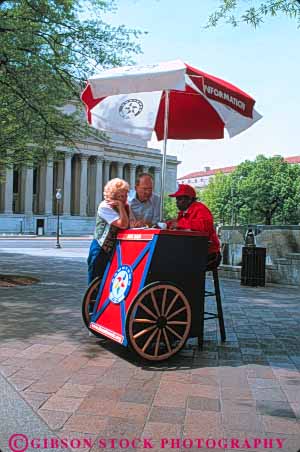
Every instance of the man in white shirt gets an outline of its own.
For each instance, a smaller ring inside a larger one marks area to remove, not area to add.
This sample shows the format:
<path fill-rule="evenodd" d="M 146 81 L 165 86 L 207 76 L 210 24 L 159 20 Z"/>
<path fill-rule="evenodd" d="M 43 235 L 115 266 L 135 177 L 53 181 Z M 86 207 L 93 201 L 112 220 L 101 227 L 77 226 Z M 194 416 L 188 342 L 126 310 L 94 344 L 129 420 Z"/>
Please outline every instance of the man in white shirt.
<path fill-rule="evenodd" d="M 135 187 L 135 192 L 129 194 L 129 198 L 128 200 L 130 208 L 130 227 L 138 227 L 151 226 L 155 225 L 159 222 L 160 216 L 160 198 L 157 194 L 153 193 L 153 179 L 151 175 L 147 173 L 143 173 L 138 176 Z"/>

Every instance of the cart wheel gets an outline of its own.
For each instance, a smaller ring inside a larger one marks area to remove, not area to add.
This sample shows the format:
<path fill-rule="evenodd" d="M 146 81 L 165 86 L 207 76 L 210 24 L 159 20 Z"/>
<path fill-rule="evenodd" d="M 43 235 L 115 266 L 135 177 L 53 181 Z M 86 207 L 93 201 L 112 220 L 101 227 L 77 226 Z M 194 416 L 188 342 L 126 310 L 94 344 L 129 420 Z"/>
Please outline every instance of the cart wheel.
<path fill-rule="evenodd" d="M 140 292 L 132 303 L 130 310 L 127 317 L 127 337 L 131 346 L 136 353 L 147 360 L 160 361 L 168 358 L 177 353 L 184 345 L 189 334 L 191 323 L 191 310 L 189 302 L 181 290 L 171 283 L 155 282 L 146 287 Z"/>
<path fill-rule="evenodd" d="M 96 300 L 97 294 L 98 294 L 102 279 L 102 277 L 96 277 L 90 284 L 87 289 L 84 295 L 82 303 L 82 315 L 85 325 L 96 337 L 103 338 L 104 336 L 89 328 L 91 314 L 92 314 Z"/>

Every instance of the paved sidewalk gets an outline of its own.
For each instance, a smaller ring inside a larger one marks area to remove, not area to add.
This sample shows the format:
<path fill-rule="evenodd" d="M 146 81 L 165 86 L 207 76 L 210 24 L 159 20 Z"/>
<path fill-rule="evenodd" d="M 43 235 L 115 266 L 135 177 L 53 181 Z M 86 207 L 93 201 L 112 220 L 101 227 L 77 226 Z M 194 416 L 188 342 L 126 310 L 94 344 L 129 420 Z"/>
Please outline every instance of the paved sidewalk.
<path fill-rule="evenodd" d="M 81 299 L 86 286 L 86 265 L 81 254 L 63 259 L 54 255 L 38 256 L 0 252 L 0 267 L 2 272 L 32 275 L 40 279 L 40 283 L 32 286 L 0 289 L 0 370 L 5 379 L 2 385 L 0 411 L 1 427 L 0 450 L 10 451 L 7 443 L 9 436 L 16 432 L 26 434 L 29 438 L 40 437 L 63 438 L 68 446 L 80 451 L 115 450 L 135 450 L 118 440 L 140 438 L 145 440 L 144 449 L 141 442 L 136 450 L 149 450 L 150 443 L 155 451 L 166 450 L 181 451 L 264 450 L 298 452 L 300 444 L 300 289 L 275 287 L 257 288 L 241 287 L 237 281 L 222 281 L 227 343 L 220 344 L 215 320 L 207 321 L 205 327 L 205 345 L 202 353 L 190 343 L 177 356 L 163 364 L 142 364 L 126 349 L 110 341 L 89 337 L 81 319 Z M 205 438 L 200 450 L 196 438 Z M 228 448 L 225 442 L 215 442 L 224 437 L 228 439 Z M 117 438 L 115 449 L 111 442 L 112 438 Z M 26 450 L 38 450 L 31 446 Z M 278 448 L 283 440 L 283 449 Z"/>

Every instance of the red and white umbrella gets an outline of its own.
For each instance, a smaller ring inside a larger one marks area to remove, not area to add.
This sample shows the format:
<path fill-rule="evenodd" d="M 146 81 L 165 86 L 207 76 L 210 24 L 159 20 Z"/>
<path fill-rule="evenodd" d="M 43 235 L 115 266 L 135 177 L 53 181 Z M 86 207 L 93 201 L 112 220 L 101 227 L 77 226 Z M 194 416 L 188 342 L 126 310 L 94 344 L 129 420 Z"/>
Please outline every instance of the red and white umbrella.
<path fill-rule="evenodd" d="M 164 146 L 161 196 L 163 196 L 165 175 L 166 147 L 167 139 L 185 140 L 190 139 L 219 139 L 224 137 L 224 129 L 226 129 L 230 137 L 237 135 L 251 126 L 262 117 L 254 108 L 255 100 L 249 95 L 235 86 L 221 79 L 194 68 L 179 60 L 140 67 L 133 66 L 111 69 L 91 77 L 81 97 L 86 106 L 88 122 L 97 129 L 107 132 L 127 134 L 136 136 L 146 141 L 150 140 L 154 131 L 158 140 L 164 140 Z"/>

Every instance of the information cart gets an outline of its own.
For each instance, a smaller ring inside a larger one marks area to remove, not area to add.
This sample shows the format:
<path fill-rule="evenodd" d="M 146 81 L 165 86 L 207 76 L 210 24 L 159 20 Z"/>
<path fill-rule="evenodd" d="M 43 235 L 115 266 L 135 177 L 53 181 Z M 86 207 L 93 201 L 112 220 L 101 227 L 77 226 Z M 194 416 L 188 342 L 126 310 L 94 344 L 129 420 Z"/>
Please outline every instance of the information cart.
<path fill-rule="evenodd" d="M 119 232 L 116 247 L 112 258 L 106 269 L 104 276 L 95 280 L 89 287 L 84 297 L 82 309 L 85 325 L 97 336 L 106 337 L 124 346 L 129 347 L 142 358 L 153 361 L 164 360 L 174 355 L 182 348 L 189 337 L 197 337 L 201 345 L 203 340 L 204 313 L 205 272 L 207 259 L 208 239 L 204 234 L 190 231 L 176 231 L 156 229 L 131 229 Z"/>

